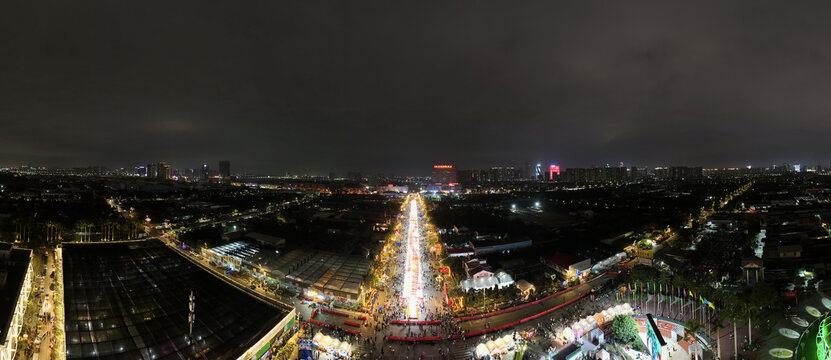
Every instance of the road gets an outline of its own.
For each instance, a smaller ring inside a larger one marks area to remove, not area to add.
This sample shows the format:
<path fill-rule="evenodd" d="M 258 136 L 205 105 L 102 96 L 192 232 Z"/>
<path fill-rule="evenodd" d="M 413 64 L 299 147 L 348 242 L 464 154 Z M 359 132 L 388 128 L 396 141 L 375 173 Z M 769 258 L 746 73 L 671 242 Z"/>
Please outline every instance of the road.
<path fill-rule="evenodd" d="M 514 311 L 476 320 L 467 321 L 462 323 L 462 328 L 467 332 L 475 331 L 487 328 L 491 328 L 514 322 L 533 315 L 562 304 L 579 296 L 589 291 L 594 287 L 598 287 L 616 278 L 617 274 L 611 273 L 580 285 L 559 295 L 535 305 Z"/>
<path fill-rule="evenodd" d="M 186 224 L 169 224 L 165 230 L 174 233 L 178 233 L 235 222 L 248 219 L 274 214 L 293 206 L 306 204 L 316 199 L 316 196 L 307 193 L 304 197 L 295 201 L 288 201 L 278 205 L 272 205 L 259 209 L 251 209 L 236 215 L 229 213 L 217 215 L 204 221 L 190 221 Z M 154 229 L 159 224 L 146 224 L 145 231 L 149 237 L 156 237 L 161 234 L 161 230 Z M 111 200 L 107 201 L 113 209 L 122 214 L 123 217 L 130 219 L 130 212 L 122 210 L 120 203 Z"/>
<path fill-rule="evenodd" d="M 45 333 L 45 336 L 34 352 L 39 353 L 39 358 L 49 358 L 54 342 L 54 326 L 55 322 L 52 319 L 54 315 L 54 301 L 55 292 L 49 288 L 55 282 L 54 278 L 50 276 L 55 269 L 54 250 L 50 249 L 46 251 L 46 269 L 42 286 L 44 295 L 39 312 L 39 316 L 49 315 L 50 320 L 45 320 L 47 317 L 40 317 L 39 321 L 44 323 L 43 331 L 36 336 L 40 336 Z M 44 268 L 34 269 L 35 274 L 40 275 L 44 273 Z"/>
<path fill-rule="evenodd" d="M 423 336 L 446 336 L 464 331 L 469 332 L 495 327 L 529 317 L 572 300 L 616 278 L 617 274 L 609 274 L 580 285 L 541 303 L 514 311 L 486 318 L 462 322 L 458 330 L 449 325 L 430 325 L 422 326 L 389 324 L 390 320 L 420 320 L 447 319 L 452 318 L 444 303 L 444 296 L 439 282 L 435 281 L 438 274 L 437 265 L 424 238 L 430 226 L 424 222 L 422 204 L 414 205 L 416 200 L 412 200 L 405 209 L 405 215 L 402 219 L 402 233 L 396 241 L 403 245 L 396 249 L 395 255 L 388 265 L 389 273 L 394 275 L 389 287 L 380 292 L 372 315 L 367 323 L 359 328 L 354 328 L 344 325 L 344 317 L 322 313 L 318 315 L 317 320 L 337 326 L 361 331 L 364 339 L 373 339 L 376 345 L 372 346 L 360 341 L 355 341 L 356 347 L 364 351 L 371 351 L 375 357 L 385 351 L 385 359 L 408 355 L 414 358 L 422 354 L 429 358 L 450 357 L 465 357 L 484 338 L 478 337 L 457 342 L 443 341 L 439 344 L 421 344 L 411 345 L 384 340 L 384 336 L 416 337 Z M 307 320 L 312 311 L 306 303 L 279 298 L 261 287 L 250 288 L 250 284 L 239 278 L 226 275 L 210 265 L 209 260 L 187 249 L 183 250 L 166 234 L 160 238 L 173 249 L 195 264 L 229 284 L 261 300 L 283 309 L 297 308 L 299 313 Z M 535 327 L 544 322 L 556 322 L 560 319 L 569 319 L 598 308 L 602 303 L 593 303 L 587 298 L 539 318 L 517 326 L 512 330 L 522 330 Z M 379 306 L 383 307 L 383 311 L 378 311 Z"/>
<path fill-rule="evenodd" d="M 486 337 L 479 336 L 463 341 L 444 340 L 436 344 L 429 343 L 411 344 L 393 341 L 384 341 L 384 336 L 415 337 L 445 336 L 457 334 L 462 330 L 469 332 L 495 327 L 535 315 L 576 298 L 615 279 L 619 275 L 611 273 L 582 284 L 538 304 L 507 313 L 461 323 L 457 330 L 448 321 L 441 325 L 410 325 L 392 324 L 391 320 L 416 320 L 453 319 L 445 305 L 441 283 L 434 280 L 439 273 L 436 268 L 438 263 L 433 259 L 422 236 L 430 226 L 423 223 L 419 208 L 414 211 L 409 202 L 403 210 L 405 215 L 401 220 L 400 233 L 392 242 L 400 242 L 402 246 L 393 246 L 394 255 L 387 264 L 385 272 L 393 276 L 379 294 L 367 326 L 360 327 L 362 334 L 367 338 L 374 340 L 375 346 L 371 346 L 374 358 L 382 354 L 384 358 L 442 358 L 470 358 L 473 348 Z M 541 317 L 514 327 L 511 331 L 533 328 L 544 322 L 555 322 L 598 311 L 604 306 L 610 305 L 614 298 L 607 296 L 601 301 L 593 302 L 587 297 Z M 344 328 L 344 318 L 336 315 L 320 313 L 316 320 Z M 411 316 L 407 299 L 417 301 L 419 311 L 417 316 Z M 312 311 L 305 303 L 298 303 L 299 313 L 309 317 Z"/>
<path fill-rule="evenodd" d="M 457 342 L 443 341 L 439 344 L 421 344 L 411 345 L 384 340 L 384 336 L 416 337 L 425 336 L 445 336 L 459 333 L 450 326 L 442 325 L 430 325 L 422 326 L 389 324 L 390 320 L 418 320 L 447 319 L 451 317 L 444 304 L 444 296 L 439 282 L 434 281 L 438 274 L 437 265 L 424 238 L 429 225 L 424 223 L 421 206 L 409 205 L 402 220 L 402 234 L 394 242 L 401 242 L 402 246 L 396 249 L 395 255 L 388 265 L 389 273 L 394 275 L 389 287 L 379 292 L 372 316 L 365 325 L 357 328 L 344 325 L 344 317 L 320 312 L 316 320 L 343 328 L 362 331 L 363 339 L 373 339 L 375 344 L 371 346 L 359 341 L 355 341 L 356 350 L 371 351 L 374 358 L 384 352 L 385 359 L 411 355 L 414 359 L 424 353 L 426 358 L 453 357 L 465 357 L 484 338 L 478 337 Z M 541 303 L 511 312 L 460 323 L 460 329 L 469 332 L 495 327 L 535 315 L 580 296 L 616 278 L 617 274 L 608 274 L 578 286 Z M 197 254 L 177 247 L 169 237 L 163 235 L 162 240 L 189 260 L 230 284 L 256 297 L 282 308 L 296 307 L 303 318 L 308 319 L 312 311 L 308 304 L 299 301 L 289 304 L 261 288 L 252 289 L 240 279 L 226 275 L 210 265 L 208 260 Z M 598 308 L 602 303 L 593 303 L 587 298 L 539 318 L 517 326 L 512 330 L 522 330 L 535 327 L 542 323 L 572 318 Z M 409 309 L 408 302 L 416 304 L 415 308 Z"/>

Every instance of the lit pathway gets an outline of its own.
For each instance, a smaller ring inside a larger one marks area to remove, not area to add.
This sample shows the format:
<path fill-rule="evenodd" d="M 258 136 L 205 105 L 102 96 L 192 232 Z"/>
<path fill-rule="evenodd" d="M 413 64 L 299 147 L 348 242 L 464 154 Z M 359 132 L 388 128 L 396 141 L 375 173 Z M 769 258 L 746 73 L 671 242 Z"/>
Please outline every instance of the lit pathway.
<path fill-rule="evenodd" d="M 409 201 L 408 224 L 406 231 L 407 235 L 406 243 L 404 280 L 402 288 L 402 294 L 403 306 L 407 312 L 406 316 L 410 319 L 419 319 L 419 308 L 423 305 L 422 276 L 422 260 L 421 255 L 423 250 L 419 220 L 418 202 L 413 199 Z"/>

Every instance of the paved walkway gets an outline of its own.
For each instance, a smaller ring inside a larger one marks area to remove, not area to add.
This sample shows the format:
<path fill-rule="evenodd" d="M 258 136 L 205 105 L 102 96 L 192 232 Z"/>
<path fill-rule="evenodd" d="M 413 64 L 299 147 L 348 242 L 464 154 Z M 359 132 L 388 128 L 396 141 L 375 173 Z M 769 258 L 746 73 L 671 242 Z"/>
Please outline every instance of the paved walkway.
<path fill-rule="evenodd" d="M 828 315 L 831 311 L 831 284 L 820 288 L 814 295 L 807 295 L 801 294 L 797 305 L 791 307 L 777 322 L 772 328 L 771 333 L 763 339 L 764 342 L 758 353 L 761 357 L 774 359 L 770 352 L 776 349 L 796 351 L 799 336 L 813 323 Z M 741 346 L 741 339 L 738 344 Z M 730 345 L 732 348 L 732 339 Z"/>

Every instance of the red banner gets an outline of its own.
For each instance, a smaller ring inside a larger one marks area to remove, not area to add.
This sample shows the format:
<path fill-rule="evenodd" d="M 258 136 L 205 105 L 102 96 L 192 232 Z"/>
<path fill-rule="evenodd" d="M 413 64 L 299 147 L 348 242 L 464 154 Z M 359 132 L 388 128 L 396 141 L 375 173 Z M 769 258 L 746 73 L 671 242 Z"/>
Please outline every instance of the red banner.
<path fill-rule="evenodd" d="M 404 320 L 394 320 L 390 321 L 391 324 L 402 325 L 438 325 L 442 322 L 438 320 L 434 321 L 418 321 L 412 320 L 414 321 Z"/>
<path fill-rule="evenodd" d="M 497 315 L 518 310 L 525 308 L 529 306 L 535 305 L 560 295 L 573 289 L 584 284 L 578 284 L 578 285 L 565 289 L 541 299 L 528 303 L 505 309 L 494 312 L 484 314 L 469 316 L 456 319 L 463 322 L 467 321 L 480 319 Z M 604 273 L 597 276 L 589 281 L 590 282 L 596 280 L 610 272 L 608 271 Z"/>
<path fill-rule="evenodd" d="M 325 323 L 324 323 L 311 319 L 310 322 L 314 324 L 336 330 L 341 330 L 348 333 L 355 335 L 358 335 L 359 333 L 358 331 L 349 329 L 344 329 L 340 327 L 333 325 Z"/>
<path fill-rule="evenodd" d="M 439 336 L 429 337 L 406 337 L 390 336 L 386 338 L 389 341 L 397 341 L 418 342 L 435 341 L 439 341 L 443 340 L 443 338 Z"/>
<path fill-rule="evenodd" d="M 345 317 L 349 317 L 349 314 L 348 314 L 341 312 L 324 308 L 319 308 L 321 312 L 323 312 L 331 314 Z"/>
<path fill-rule="evenodd" d="M 535 315 L 516 321 L 496 327 L 492 328 L 485 329 L 465 334 L 466 338 L 468 338 L 497 331 L 529 321 L 545 315 L 561 308 L 581 299 L 589 294 L 591 292 L 587 292 L 575 298 L 557 306 L 551 308 Z"/>

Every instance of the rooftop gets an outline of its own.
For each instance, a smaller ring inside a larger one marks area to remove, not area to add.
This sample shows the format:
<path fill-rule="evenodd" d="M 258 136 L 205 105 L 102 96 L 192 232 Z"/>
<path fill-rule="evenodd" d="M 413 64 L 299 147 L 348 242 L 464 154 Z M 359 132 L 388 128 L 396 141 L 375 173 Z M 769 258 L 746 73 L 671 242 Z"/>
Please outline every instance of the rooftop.
<path fill-rule="evenodd" d="M 254 344 L 284 317 L 285 313 L 250 297 L 197 267 L 155 239 L 141 241 L 94 244 L 64 244 L 65 296 L 67 359 L 108 359 L 113 358 L 176 359 L 193 358 L 198 354 L 206 358 L 236 358 Z M 193 328 L 193 341 L 188 340 L 188 297 L 192 291 L 196 299 L 196 321 Z"/>
<path fill-rule="evenodd" d="M 6 339 L 17 301 L 21 291 L 31 259 L 32 250 L 12 248 L 12 245 L 8 243 L 0 243 L 0 248 L 9 253 L 9 260 L 0 259 L 0 271 L 6 271 L 6 276 L 5 281 L 0 281 L 0 342 Z"/>
<path fill-rule="evenodd" d="M 339 291 L 357 295 L 360 291 L 360 287 L 370 268 L 370 261 L 359 257 L 342 255 L 330 252 L 316 251 L 304 249 L 298 249 L 285 254 L 272 264 L 269 267 L 283 274 L 290 279 L 302 284 L 306 287 L 313 287 L 320 290 Z"/>
<path fill-rule="evenodd" d="M 245 233 L 245 237 L 249 238 L 259 243 L 264 245 L 268 245 L 278 247 L 283 245 L 286 243 L 286 239 L 256 232 Z"/>
<path fill-rule="evenodd" d="M 570 266 L 578 262 L 577 258 L 571 255 L 560 252 L 556 253 L 548 259 L 549 262 L 554 264 L 562 268 L 566 269 Z"/>
<path fill-rule="evenodd" d="M 496 276 L 491 276 L 473 279 L 467 279 L 460 281 L 460 287 L 465 291 L 472 289 L 477 290 L 493 288 L 495 286 L 501 288 L 514 284 L 513 278 L 508 274 L 503 271 L 497 271 Z"/>

